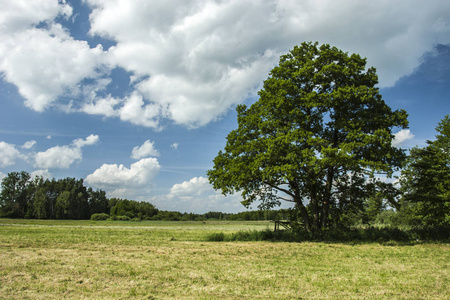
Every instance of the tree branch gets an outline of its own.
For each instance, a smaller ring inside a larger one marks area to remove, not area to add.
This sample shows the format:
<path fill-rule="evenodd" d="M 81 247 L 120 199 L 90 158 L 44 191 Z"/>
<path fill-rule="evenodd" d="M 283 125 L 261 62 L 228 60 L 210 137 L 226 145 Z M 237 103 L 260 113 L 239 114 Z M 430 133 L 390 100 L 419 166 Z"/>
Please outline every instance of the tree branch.
<path fill-rule="evenodd" d="M 295 198 L 295 195 L 291 192 L 288 190 L 282 188 L 278 186 L 274 185 L 269 182 L 263 181 L 263 183 L 268 185 L 269 186 L 282 192 L 292 197 L 293 198 Z M 281 198 L 280 196 L 279 198 Z"/>

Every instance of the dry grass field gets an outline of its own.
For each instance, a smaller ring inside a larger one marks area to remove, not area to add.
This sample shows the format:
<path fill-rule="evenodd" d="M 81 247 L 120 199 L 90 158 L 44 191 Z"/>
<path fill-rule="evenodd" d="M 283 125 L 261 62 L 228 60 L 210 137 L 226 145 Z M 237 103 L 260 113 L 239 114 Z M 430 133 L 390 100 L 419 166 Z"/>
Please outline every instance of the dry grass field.
<path fill-rule="evenodd" d="M 260 222 L 117 222 L 10 220 L 0 220 L 0 299 L 251 299 L 449 299 L 450 268 L 450 244 L 383 245 L 375 243 L 363 244 L 319 243 L 247 242 L 207 242 L 205 236 L 215 232 L 235 232 L 241 230 L 266 229 L 271 223 Z"/>

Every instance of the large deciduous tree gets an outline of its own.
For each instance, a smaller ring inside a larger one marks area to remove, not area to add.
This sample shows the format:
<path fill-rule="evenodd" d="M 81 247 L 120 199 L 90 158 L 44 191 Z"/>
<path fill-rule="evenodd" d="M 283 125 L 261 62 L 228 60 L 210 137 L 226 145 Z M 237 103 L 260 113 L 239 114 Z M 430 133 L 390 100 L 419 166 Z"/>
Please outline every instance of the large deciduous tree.
<path fill-rule="evenodd" d="M 327 227 L 332 219 L 336 222 L 347 209 L 360 205 L 362 200 L 384 190 L 390 190 L 384 185 L 381 191 L 374 177 L 374 173 L 384 173 L 389 176 L 400 167 L 405 156 L 404 151 L 392 146 L 394 128 L 407 128 L 407 113 L 403 110 L 393 111 L 383 100 L 376 85 L 378 80 L 374 67 L 366 69 L 366 60 L 355 54 L 350 55 L 334 47 L 312 43 L 303 43 L 281 57 L 278 66 L 273 69 L 259 94 L 259 100 L 249 107 L 242 105 L 237 106 L 238 128 L 229 133 L 224 151 L 220 151 L 214 161 L 214 168 L 208 171 L 209 179 L 215 189 L 220 189 L 225 195 L 241 191 L 245 207 L 260 199 L 260 208 L 280 205 L 280 199 L 293 202 L 307 231 L 313 232 Z"/>
<path fill-rule="evenodd" d="M 427 141 L 428 146 L 421 148 L 416 147 L 411 150 L 405 167 L 400 178 L 401 188 L 403 193 L 401 213 L 406 219 L 415 225 L 437 226 L 450 225 L 450 115 L 447 115 L 438 125 L 436 128 L 437 133 L 435 141 Z"/>

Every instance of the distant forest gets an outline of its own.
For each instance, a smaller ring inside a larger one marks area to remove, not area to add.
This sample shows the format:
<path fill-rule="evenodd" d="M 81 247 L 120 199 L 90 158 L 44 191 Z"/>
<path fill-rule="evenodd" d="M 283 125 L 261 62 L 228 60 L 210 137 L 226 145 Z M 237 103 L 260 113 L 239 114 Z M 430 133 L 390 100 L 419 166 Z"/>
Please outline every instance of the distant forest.
<path fill-rule="evenodd" d="M 69 219 L 76 220 L 80 219 L 105 220 L 105 219 L 126 221 L 131 220 L 136 221 L 149 220 L 186 221 L 201 221 L 213 219 L 220 220 L 272 220 L 287 219 L 290 211 L 285 209 L 265 211 L 249 211 L 236 213 L 209 212 L 204 214 L 186 213 L 171 211 L 159 210 L 151 203 L 126 199 L 107 198 L 104 190 L 94 190 L 85 186 L 82 179 L 69 178 L 61 179 L 44 179 L 40 177 L 32 178 L 28 172 L 11 172 L 2 180 L 0 198 L 0 217 L 7 218 L 52 219 Z"/>
<path fill-rule="evenodd" d="M 250 211 L 235 213 L 211 212 L 200 214 L 161 210 L 148 202 L 106 197 L 106 192 L 100 189 L 95 190 L 85 187 L 82 179 L 69 178 L 61 179 L 45 179 L 41 177 L 32 177 L 27 171 L 12 172 L 2 179 L 0 197 L 0 218 L 53 219 L 88 220 L 98 221 L 102 220 L 121 221 L 161 220 L 168 221 L 195 221 L 218 220 L 240 221 L 277 220 L 298 220 L 298 212 L 294 209 L 274 209 Z M 357 225 L 385 225 L 394 226 L 423 224 L 423 220 L 429 221 L 425 225 L 438 226 L 445 225 L 449 222 L 440 222 L 442 214 L 448 218 L 448 209 L 438 211 L 434 210 L 430 213 L 433 218 L 427 219 L 407 205 L 403 205 L 402 209 L 398 210 L 382 204 L 382 199 L 378 197 L 372 197 L 361 207 L 342 214 L 340 219 L 346 228 Z"/>

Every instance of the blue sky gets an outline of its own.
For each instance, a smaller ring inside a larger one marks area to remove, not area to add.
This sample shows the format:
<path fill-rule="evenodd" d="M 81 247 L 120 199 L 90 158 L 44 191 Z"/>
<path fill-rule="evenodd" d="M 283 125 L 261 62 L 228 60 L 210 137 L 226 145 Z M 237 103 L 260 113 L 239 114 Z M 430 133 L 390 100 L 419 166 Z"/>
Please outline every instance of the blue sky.
<path fill-rule="evenodd" d="M 212 159 L 224 147 L 226 135 L 236 127 L 235 106 L 240 103 L 250 104 L 257 100 L 256 94 L 271 68 L 276 65 L 280 56 L 304 41 L 318 41 L 367 58 L 369 66 L 377 67 L 382 97 L 393 109 L 404 108 L 409 113 L 410 129 L 397 134 L 396 144 L 400 147 L 424 146 L 426 140 L 434 139 L 436 125 L 450 110 L 450 3 L 446 1 L 324 1 L 173 1 L 115 0 L 55 1 L 51 0 L 13 1 L 0 0 L 0 172 L 0 178 L 10 172 L 24 170 L 36 175 L 52 178 L 76 177 L 84 179 L 86 185 L 107 191 L 108 196 L 148 201 L 163 209 L 202 213 L 209 211 L 235 212 L 244 210 L 238 195 L 224 197 L 210 187 L 205 172 L 212 167 Z"/>

